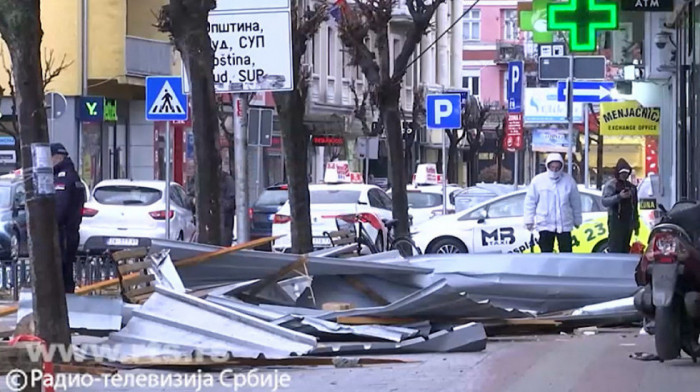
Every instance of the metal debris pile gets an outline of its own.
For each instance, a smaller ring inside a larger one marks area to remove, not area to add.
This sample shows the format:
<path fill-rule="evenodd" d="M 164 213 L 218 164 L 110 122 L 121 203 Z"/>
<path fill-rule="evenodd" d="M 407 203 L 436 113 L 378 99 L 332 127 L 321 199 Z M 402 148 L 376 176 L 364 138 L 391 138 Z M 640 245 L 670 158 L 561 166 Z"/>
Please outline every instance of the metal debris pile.
<path fill-rule="evenodd" d="M 93 332 L 109 331 L 100 343 L 120 349 L 100 352 L 110 362 L 142 365 L 153 359 L 194 356 L 263 359 L 280 359 L 303 356 L 330 356 L 439 352 L 472 352 L 486 349 L 488 335 L 609 325 L 639 320 L 630 299 L 637 289 L 633 276 L 638 257 L 631 255 L 560 255 L 500 254 L 478 255 L 428 255 L 403 259 L 395 251 L 361 257 L 348 257 L 349 248 L 343 247 L 301 256 L 244 250 L 234 251 L 198 244 L 153 240 L 146 259 L 151 263 L 148 272 L 154 276 L 152 290 L 137 289 L 149 293 L 144 303 L 124 303 L 121 298 L 70 295 L 67 299 L 71 329 Z M 18 320 L 31 313 L 31 292 L 22 292 Z M 86 349 L 78 351 L 87 359 L 94 359 L 96 353 Z"/>

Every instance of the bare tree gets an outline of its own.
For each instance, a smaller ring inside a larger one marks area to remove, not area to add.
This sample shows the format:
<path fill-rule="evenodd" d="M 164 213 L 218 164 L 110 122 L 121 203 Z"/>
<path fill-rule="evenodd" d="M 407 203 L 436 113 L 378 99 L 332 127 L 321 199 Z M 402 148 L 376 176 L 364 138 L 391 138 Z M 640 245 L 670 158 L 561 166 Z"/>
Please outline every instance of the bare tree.
<path fill-rule="evenodd" d="M 14 78 L 11 67 L 5 62 L 4 51 L 0 47 L 0 63 L 8 79 L 8 83 L 7 88 L 0 84 L 0 97 L 9 96 L 11 100 L 11 128 L 6 127 L 3 123 L 0 123 L 0 130 L 3 131 L 19 140 L 19 126 L 17 118 L 17 102 L 15 92 Z M 61 75 L 61 73 L 72 65 L 73 61 L 68 62 L 65 53 L 61 60 L 57 65 L 53 49 L 44 49 L 43 76 L 43 88 L 44 94 L 49 84 Z M 18 141 L 15 145 L 15 153 L 18 160 L 20 159 L 21 149 Z"/>
<path fill-rule="evenodd" d="M 213 71 L 214 67 L 214 53 L 208 31 L 208 14 L 216 5 L 216 0 L 172 0 L 162 7 L 158 16 L 157 28 L 162 32 L 169 34 L 188 71 L 192 88 L 191 96 L 196 167 L 195 185 L 196 195 L 196 210 L 198 226 L 198 240 L 203 243 L 219 245 L 225 245 L 222 237 L 221 172 L 221 159 L 219 153 L 219 136 L 218 109 L 215 94 Z"/>
<path fill-rule="evenodd" d="M 413 163 L 414 159 L 413 155 L 415 143 L 419 140 L 419 136 L 426 126 L 426 112 L 424 103 L 425 101 L 425 89 L 422 87 L 418 87 L 414 89 L 414 97 L 412 111 L 412 121 L 409 128 L 410 134 L 404 136 L 406 155 L 405 154 L 406 164 L 406 179 L 410 178 L 413 171 Z"/>
<path fill-rule="evenodd" d="M 294 90 L 287 92 L 281 92 L 273 93 L 280 122 L 288 180 L 291 217 L 291 231 L 292 253 L 307 253 L 313 250 L 310 213 L 309 179 L 307 174 L 308 162 L 308 150 L 310 139 L 310 131 L 304 122 L 310 73 L 302 69 L 301 60 L 307 49 L 307 43 L 319 29 L 321 25 L 327 18 L 327 4 L 317 3 L 314 8 L 304 11 L 297 0 L 292 0 L 292 59 L 294 82 Z"/>
<path fill-rule="evenodd" d="M 21 150 L 21 160 L 24 173 L 33 173 L 32 145 L 36 143 L 45 143 L 49 141 L 48 126 L 44 101 L 44 86 L 41 58 L 41 42 L 43 34 L 41 25 L 39 0 L 0 0 L 0 34 L 7 45 L 12 63 L 12 79 L 14 84 Z M 61 257 L 58 240 L 54 198 L 38 193 L 35 188 L 32 175 L 24 175 L 24 182 L 27 198 L 28 223 L 30 256 L 32 260 L 33 313 L 38 336 L 51 344 L 70 344 L 70 337 L 63 283 L 61 279 Z"/>
<path fill-rule="evenodd" d="M 449 183 L 458 183 L 458 170 L 460 158 L 459 149 L 459 144 L 467 137 L 467 131 L 463 129 L 445 130 L 449 141 L 448 152 L 447 179 Z"/>
<path fill-rule="evenodd" d="M 466 131 L 466 136 L 469 147 L 467 158 L 468 179 L 467 182 L 468 185 L 473 185 L 477 182 L 479 173 L 478 168 L 478 154 L 483 143 L 483 128 L 490 115 L 490 107 L 482 105 L 477 98 L 470 96 L 468 103 L 465 107 L 465 111 L 462 117 L 463 127 Z"/>
<path fill-rule="evenodd" d="M 393 217 L 398 220 L 396 236 L 409 236 L 409 223 L 407 193 L 407 177 L 405 171 L 405 150 L 403 146 L 401 116 L 399 105 L 401 86 L 410 62 L 421 39 L 431 25 L 431 21 L 437 9 L 446 0 L 433 0 L 429 5 L 423 0 L 407 0 L 406 5 L 412 18 L 412 22 L 400 51 L 392 61 L 390 54 L 389 27 L 396 0 L 356 0 L 352 6 L 344 6 L 340 23 L 340 38 L 350 54 L 352 65 L 359 66 L 368 82 L 370 94 L 374 94 L 379 110 L 379 116 L 383 124 L 387 136 L 391 166 L 392 200 Z M 374 51 L 366 44 L 371 32 L 375 41 Z"/>

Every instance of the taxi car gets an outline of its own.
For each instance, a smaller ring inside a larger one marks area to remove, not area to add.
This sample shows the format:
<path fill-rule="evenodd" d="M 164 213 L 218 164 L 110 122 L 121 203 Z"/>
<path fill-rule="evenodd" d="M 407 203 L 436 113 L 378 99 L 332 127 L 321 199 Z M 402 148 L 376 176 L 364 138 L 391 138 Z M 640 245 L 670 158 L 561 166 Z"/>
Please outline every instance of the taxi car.
<path fill-rule="evenodd" d="M 523 222 L 525 196 L 527 191 L 523 189 L 494 199 L 458 213 L 432 219 L 413 229 L 413 240 L 423 253 L 520 253 L 539 252 L 536 235 L 527 230 Z M 573 252 L 578 253 L 606 252 L 608 240 L 607 211 L 602 204 L 602 195 L 600 191 L 585 188 L 580 190 L 583 218 L 583 224 L 572 232 L 573 240 Z M 644 244 L 651 228 L 642 221 L 638 238 Z M 638 239 L 633 237 L 633 242 Z"/>
<path fill-rule="evenodd" d="M 417 170 L 413 177 L 412 184 L 407 185 L 407 195 L 409 210 L 409 214 L 412 218 L 412 225 L 418 225 L 435 217 L 443 214 L 443 187 L 441 184 L 441 175 L 437 173 L 436 164 L 422 164 L 417 166 Z M 454 195 L 464 189 L 454 184 L 447 184 L 447 214 L 455 213 Z M 387 193 L 391 196 L 391 190 Z"/>
<path fill-rule="evenodd" d="M 360 173 L 350 173 L 348 163 L 344 161 L 327 163 L 323 184 L 313 184 L 309 186 L 310 200 L 310 210 L 312 230 L 312 240 L 314 249 L 323 249 L 331 246 L 331 239 L 325 234 L 338 230 L 336 219 L 341 216 L 356 215 L 366 223 L 364 226 L 379 252 L 387 248 L 388 231 L 381 220 L 392 219 L 392 203 L 390 197 L 380 188 L 374 185 L 363 184 Z M 291 214 L 289 199 L 273 217 L 272 236 L 283 236 L 274 241 L 272 248 L 276 252 L 288 252 L 291 248 Z"/>

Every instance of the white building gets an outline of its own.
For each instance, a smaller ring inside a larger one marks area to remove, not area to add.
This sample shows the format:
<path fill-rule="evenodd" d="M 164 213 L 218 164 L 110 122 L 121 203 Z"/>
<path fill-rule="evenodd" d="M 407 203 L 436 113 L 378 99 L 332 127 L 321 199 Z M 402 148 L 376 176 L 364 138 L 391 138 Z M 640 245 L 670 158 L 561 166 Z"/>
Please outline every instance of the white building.
<path fill-rule="evenodd" d="M 310 172 L 315 183 L 322 179 L 325 162 L 337 157 L 351 160 L 355 170 L 362 170 L 362 162 L 354 157 L 356 138 L 363 135 L 360 121 L 353 119 L 353 111 L 355 107 L 354 96 L 351 91 L 351 84 L 355 84 L 357 93 L 361 95 L 366 82 L 359 69 L 348 65 L 349 61 L 339 37 L 338 26 L 332 17 L 322 26 L 308 46 L 308 52 L 303 61 L 311 73 L 307 121 L 314 136 L 336 136 L 336 138 L 318 138 L 322 145 L 311 146 L 313 150 L 310 159 Z M 415 89 L 421 87 L 437 90 L 462 86 L 462 24 L 458 23 L 434 45 L 436 38 L 449 27 L 463 13 L 462 0 L 449 0 L 439 8 L 434 21 L 435 29 L 427 34 L 417 48 L 413 59 L 418 58 L 409 68 L 402 87 L 401 105 L 407 122 L 411 121 Z M 405 0 L 399 0 L 390 28 L 390 52 L 393 59 L 401 49 L 407 32 L 412 22 Z M 426 148 L 414 155 L 414 159 L 436 163 L 441 144 L 439 137 L 432 137 L 424 131 L 415 145 L 422 143 Z M 387 151 L 383 140 L 380 140 L 379 160 L 371 160 L 370 173 L 375 177 L 388 177 Z M 340 146 L 327 145 L 332 141 L 338 142 L 341 136 L 345 142 Z M 425 54 L 417 58 L 424 50 Z"/>

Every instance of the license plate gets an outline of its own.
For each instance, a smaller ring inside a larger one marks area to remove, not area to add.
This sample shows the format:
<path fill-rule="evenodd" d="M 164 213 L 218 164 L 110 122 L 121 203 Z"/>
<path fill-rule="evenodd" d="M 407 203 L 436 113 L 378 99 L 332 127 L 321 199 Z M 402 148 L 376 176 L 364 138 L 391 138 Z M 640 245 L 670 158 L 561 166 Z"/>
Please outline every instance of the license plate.
<path fill-rule="evenodd" d="M 330 246 L 331 244 L 331 242 L 329 238 L 325 237 L 314 237 L 312 241 L 313 245 L 318 246 Z"/>
<path fill-rule="evenodd" d="M 639 201 L 639 205 L 640 209 L 645 210 L 653 210 L 657 209 L 657 203 L 656 199 L 640 199 Z"/>
<path fill-rule="evenodd" d="M 139 242 L 138 239 L 134 238 L 108 238 L 106 242 L 107 246 L 138 246 Z"/>

